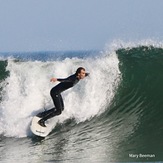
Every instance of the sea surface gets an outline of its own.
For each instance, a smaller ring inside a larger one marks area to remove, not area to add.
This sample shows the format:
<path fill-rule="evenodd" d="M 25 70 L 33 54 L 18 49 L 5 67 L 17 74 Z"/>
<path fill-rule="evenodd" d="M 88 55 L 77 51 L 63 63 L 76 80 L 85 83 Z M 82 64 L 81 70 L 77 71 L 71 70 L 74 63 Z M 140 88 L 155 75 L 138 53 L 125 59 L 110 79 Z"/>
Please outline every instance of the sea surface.
<path fill-rule="evenodd" d="M 0 53 L 0 162 L 5 163 L 40 163 L 44 162 L 75 163 L 98 163 L 121 162 L 163 162 L 163 44 L 147 42 L 149 43 L 137 43 L 113 45 L 102 51 L 84 51 L 20 52 Z M 90 76 L 82 80 L 74 87 L 62 93 L 65 106 L 65 110 L 61 115 L 51 119 L 51 123 L 55 123 L 55 127 L 52 131 L 45 139 L 34 136 L 31 132 L 29 127 L 33 116 L 40 112 L 53 107 L 53 104 L 49 92 L 57 83 L 50 83 L 50 78 L 54 77 L 59 78 L 64 78 L 74 73 L 79 66 L 85 67 L 86 71 L 90 73 Z"/>

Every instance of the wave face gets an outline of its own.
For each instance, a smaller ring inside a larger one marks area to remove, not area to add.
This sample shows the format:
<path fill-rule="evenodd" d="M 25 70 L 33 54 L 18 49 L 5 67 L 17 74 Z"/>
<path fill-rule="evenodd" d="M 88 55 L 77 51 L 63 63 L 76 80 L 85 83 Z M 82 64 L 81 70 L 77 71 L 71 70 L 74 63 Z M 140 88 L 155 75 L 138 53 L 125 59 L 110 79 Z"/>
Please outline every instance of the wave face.
<path fill-rule="evenodd" d="M 163 61 L 163 48 L 160 46 L 146 45 L 126 46 L 114 47 L 111 51 L 95 55 L 84 53 L 87 55 L 80 55 L 72 53 L 73 57 L 62 56 L 62 58 L 55 57 L 45 60 L 26 59 L 22 60 L 15 58 L 9 57 L 1 59 L 0 65 L 1 69 L 0 74 L 1 86 L 1 91 L 0 95 L 1 99 L 0 107 L 1 111 L 0 116 L 0 131 L 2 136 L 9 137 L 26 137 L 30 136 L 29 125 L 33 115 L 43 110 L 44 108 L 49 109 L 53 106 L 49 93 L 50 89 L 55 85 L 48 81 L 53 76 L 63 78 L 73 74 L 78 66 L 84 66 L 91 76 L 81 81 L 74 87 L 62 93 L 65 104 L 65 109 L 61 116 L 56 117 L 58 124 L 44 144 L 44 148 L 54 155 L 49 156 L 45 151 L 44 156 L 44 160 L 60 160 L 63 162 L 69 160 L 83 162 L 94 162 L 141 161 L 158 161 L 163 160 L 163 143 L 162 139 L 163 131 L 163 104 L 162 100 L 163 94 Z M 135 159 L 130 156 L 133 154 L 140 154 L 149 155 L 147 157 Z M 38 150 L 38 146 L 34 147 Z"/>
<path fill-rule="evenodd" d="M 131 157 L 130 159 L 129 154 L 155 154 L 154 160 L 163 160 L 162 154 L 163 148 L 162 138 L 163 130 L 162 123 L 163 125 L 163 100 L 162 102 L 163 94 L 163 72 L 162 74 L 163 66 L 163 49 L 158 47 L 148 46 L 136 46 L 138 47 L 121 48 L 116 51 L 119 61 L 119 66 L 122 76 L 121 82 L 118 89 L 111 106 L 108 110 L 107 118 L 112 118 L 108 121 L 112 121 L 112 128 L 116 128 L 118 134 L 122 135 L 122 141 L 120 147 L 125 148 L 126 153 L 121 155 L 129 160 L 135 161 Z M 150 160 L 151 158 L 147 157 L 144 161 Z M 140 158 L 137 160 L 141 161 L 144 159 Z M 125 160 L 121 156 L 120 159 Z"/>

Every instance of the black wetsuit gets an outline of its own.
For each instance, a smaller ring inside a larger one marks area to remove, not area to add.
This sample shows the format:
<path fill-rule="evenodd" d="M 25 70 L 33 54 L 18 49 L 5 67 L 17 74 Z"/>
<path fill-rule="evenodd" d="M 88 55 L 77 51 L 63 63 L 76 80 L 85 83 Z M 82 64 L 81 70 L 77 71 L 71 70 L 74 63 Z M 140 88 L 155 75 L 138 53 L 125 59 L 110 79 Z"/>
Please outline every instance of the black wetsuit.
<path fill-rule="evenodd" d="M 60 83 L 51 89 L 50 94 L 53 100 L 53 101 L 55 107 L 51 109 L 39 114 L 40 115 L 37 115 L 41 117 L 43 121 L 47 121 L 46 120 L 51 118 L 57 115 L 60 115 L 64 109 L 64 105 L 63 100 L 61 95 L 61 91 L 62 92 L 72 87 L 79 82 L 79 80 L 76 75 L 75 73 L 74 75 L 72 75 L 65 79 L 58 79 L 56 80 L 62 83 Z"/>

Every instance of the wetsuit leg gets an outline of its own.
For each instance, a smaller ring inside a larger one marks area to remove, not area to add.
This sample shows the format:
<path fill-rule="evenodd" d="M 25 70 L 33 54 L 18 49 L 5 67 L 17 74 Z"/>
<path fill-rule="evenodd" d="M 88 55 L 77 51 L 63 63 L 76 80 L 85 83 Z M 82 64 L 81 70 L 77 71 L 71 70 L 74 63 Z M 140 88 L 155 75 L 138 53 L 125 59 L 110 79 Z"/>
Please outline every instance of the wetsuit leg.
<path fill-rule="evenodd" d="M 59 94 L 60 98 L 59 96 L 60 99 L 62 111 L 64 110 L 64 104 L 61 94 Z"/>
<path fill-rule="evenodd" d="M 43 116 L 42 120 L 46 121 L 46 120 L 58 115 L 60 115 L 64 109 L 64 105 L 62 97 L 60 93 L 57 94 L 57 93 L 53 91 L 53 90 L 52 88 L 51 95 L 51 96 L 53 100 L 53 102 L 55 106 L 55 108 L 50 109 L 45 116 Z"/>
<path fill-rule="evenodd" d="M 53 96 L 55 97 L 52 97 L 55 107 L 58 113 L 58 114 L 62 114 L 61 113 L 64 109 L 63 99 L 62 98 L 61 94 L 57 94 L 55 95 Z"/>
<path fill-rule="evenodd" d="M 53 111 L 54 113 L 54 108 L 53 108 L 49 110 L 47 110 L 36 115 L 41 118 L 42 118 L 52 113 Z"/>

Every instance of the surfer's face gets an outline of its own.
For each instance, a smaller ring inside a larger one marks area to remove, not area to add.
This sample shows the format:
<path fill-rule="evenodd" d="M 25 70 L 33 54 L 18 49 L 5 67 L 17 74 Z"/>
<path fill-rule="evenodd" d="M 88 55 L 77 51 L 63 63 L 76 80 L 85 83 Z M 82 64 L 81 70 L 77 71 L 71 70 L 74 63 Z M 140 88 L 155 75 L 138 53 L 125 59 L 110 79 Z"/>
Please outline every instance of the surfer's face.
<path fill-rule="evenodd" d="M 80 79 L 84 79 L 86 74 L 85 71 L 86 70 L 81 70 L 79 74 L 78 72 L 78 78 Z"/>

